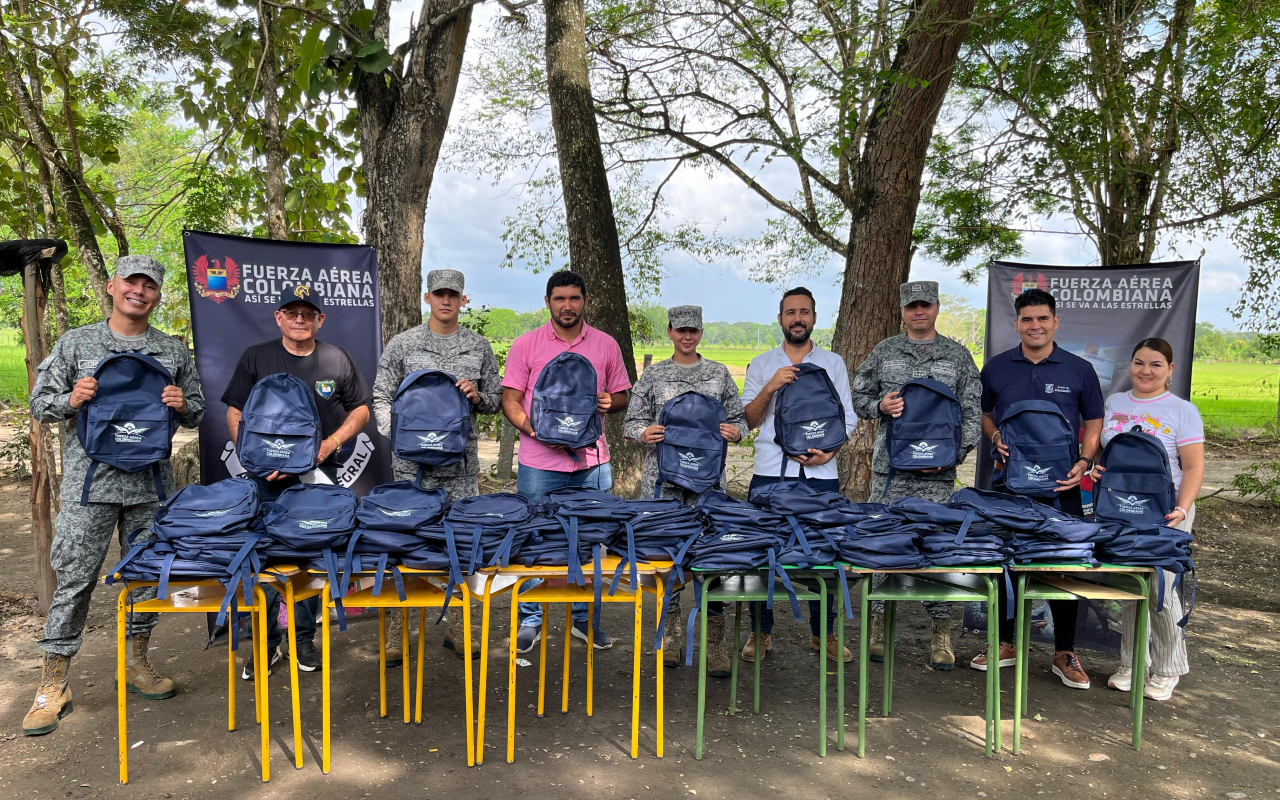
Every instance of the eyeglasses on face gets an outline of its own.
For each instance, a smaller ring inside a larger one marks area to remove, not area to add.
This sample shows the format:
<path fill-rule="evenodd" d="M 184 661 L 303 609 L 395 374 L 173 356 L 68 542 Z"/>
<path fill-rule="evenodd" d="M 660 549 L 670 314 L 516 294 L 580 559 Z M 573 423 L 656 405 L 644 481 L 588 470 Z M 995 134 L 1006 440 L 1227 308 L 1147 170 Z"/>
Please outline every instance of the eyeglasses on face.
<path fill-rule="evenodd" d="M 284 309 L 281 313 L 290 321 L 296 320 L 300 317 L 307 322 L 315 321 L 321 313 L 317 311 L 308 309 L 309 310 Z"/>

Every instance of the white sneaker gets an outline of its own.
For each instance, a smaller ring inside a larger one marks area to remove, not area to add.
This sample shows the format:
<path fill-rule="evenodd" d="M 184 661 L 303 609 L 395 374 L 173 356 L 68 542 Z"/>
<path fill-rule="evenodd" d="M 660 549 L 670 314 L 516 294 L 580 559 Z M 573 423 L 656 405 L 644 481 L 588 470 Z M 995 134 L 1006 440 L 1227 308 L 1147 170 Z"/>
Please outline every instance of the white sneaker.
<path fill-rule="evenodd" d="M 1147 680 L 1144 687 L 1144 696 L 1149 699 L 1157 701 L 1166 701 L 1170 699 L 1179 681 L 1179 676 L 1161 676 L 1152 674 Z"/>
<path fill-rule="evenodd" d="M 1131 667 L 1120 667 L 1108 680 L 1107 684 L 1109 688 L 1123 692 L 1127 692 L 1131 690 L 1132 682 L 1132 671 Z"/>

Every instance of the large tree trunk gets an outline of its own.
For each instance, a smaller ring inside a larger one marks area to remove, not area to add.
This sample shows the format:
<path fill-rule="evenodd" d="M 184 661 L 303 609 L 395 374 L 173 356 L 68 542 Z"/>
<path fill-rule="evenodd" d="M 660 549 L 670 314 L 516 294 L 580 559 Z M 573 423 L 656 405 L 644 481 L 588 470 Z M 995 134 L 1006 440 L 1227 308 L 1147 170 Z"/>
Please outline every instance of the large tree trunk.
<path fill-rule="evenodd" d="M 262 48 L 262 62 L 260 66 L 263 94 L 263 117 L 261 122 L 264 136 L 266 164 L 265 183 L 267 206 L 267 225 L 269 238 L 276 240 L 288 240 L 287 215 L 285 205 L 286 188 L 284 167 L 285 155 L 282 140 L 279 109 L 278 62 L 271 31 L 273 15 L 269 6 L 262 4 L 258 6 Z"/>
<path fill-rule="evenodd" d="M 585 33 L 585 12 L 583 0 L 544 0 L 546 15 L 546 53 L 549 99 L 566 211 L 571 266 L 587 283 L 589 296 L 588 317 L 591 324 L 616 338 L 631 382 L 637 380 L 619 241 L 589 80 Z M 606 417 L 606 432 L 617 494 L 628 496 L 638 495 L 643 449 L 626 441 L 622 433 L 623 413 Z"/>
<path fill-rule="evenodd" d="M 49 166 L 74 238 L 78 256 L 85 267 L 88 279 L 98 301 L 104 318 L 109 317 L 112 307 L 111 300 L 106 291 L 107 276 L 104 260 L 96 238 L 93 225 L 77 188 L 76 181 L 42 115 L 42 109 L 36 107 L 26 86 L 21 79 L 16 61 L 4 38 L 0 36 L 0 72 L 10 94 L 17 106 L 33 146 Z"/>
<path fill-rule="evenodd" d="M 845 359 L 851 373 L 881 339 L 898 332 L 901 322 L 898 285 L 908 279 L 913 251 L 911 240 L 920 195 L 923 170 L 936 118 L 950 83 L 952 72 L 974 8 L 974 0 L 917 0 L 915 19 L 899 42 L 892 69 L 894 74 L 927 81 L 924 86 L 903 81 L 886 83 L 876 102 L 854 184 L 855 199 L 840 306 L 833 338 L 833 350 Z M 869 497 L 874 426 L 864 422 L 839 455 L 842 493 L 859 501 Z"/>
<path fill-rule="evenodd" d="M 457 87 L 471 20 L 470 0 L 426 0 L 420 19 L 411 32 L 403 75 L 399 59 L 387 72 L 359 74 L 355 87 L 366 194 L 364 225 L 366 242 L 376 249 L 378 257 L 384 343 L 397 333 L 421 324 L 423 227 L 429 192 Z M 369 32 L 386 42 L 391 2 L 378 2 Z M 362 0 L 342 0 L 347 16 L 364 8 Z"/>

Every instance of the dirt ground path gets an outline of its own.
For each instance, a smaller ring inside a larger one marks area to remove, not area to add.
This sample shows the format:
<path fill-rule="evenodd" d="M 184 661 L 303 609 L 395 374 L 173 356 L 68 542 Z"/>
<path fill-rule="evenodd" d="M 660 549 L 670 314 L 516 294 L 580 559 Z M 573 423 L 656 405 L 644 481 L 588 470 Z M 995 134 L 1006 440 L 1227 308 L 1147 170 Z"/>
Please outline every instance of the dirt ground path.
<path fill-rule="evenodd" d="M 1187 635 L 1193 670 L 1170 703 L 1148 703 L 1142 752 L 1130 748 L 1126 696 L 1104 688 L 1116 657 L 1083 652 L 1095 688 L 1086 692 L 1067 690 L 1048 672 L 1050 652 L 1035 649 L 1022 756 L 1008 753 L 1011 723 L 1004 722 L 1005 752 L 985 760 L 981 744 L 984 675 L 963 667 L 983 646 L 973 634 L 956 639 L 960 668 L 946 673 L 927 669 L 927 620 L 919 608 L 903 608 L 894 714 L 869 719 L 866 759 L 856 757 L 856 664 L 851 664 L 846 687 L 848 750 L 835 750 L 835 674 L 829 676 L 830 747 L 825 759 L 816 755 L 816 656 L 808 650 L 808 628 L 779 608 L 775 657 L 765 662 L 761 715 L 750 711 L 750 669 L 742 670 L 737 716 L 726 715 L 727 681 L 710 679 L 705 759 L 693 760 L 696 680 L 691 667 L 666 670 L 666 757 L 654 758 L 653 656 L 644 641 L 640 758 L 629 759 L 631 642 L 629 612 L 618 606 L 605 611 L 604 623 L 619 644 L 596 658 L 594 717 L 584 714 L 584 650 L 574 645 L 570 713 L 559 714 L 561 627 L 553 622 L 547 717 L 535 715 L 537 658 L 518 670 L 516 764 L 505 764 L 507 599 L 495 601 L 487 707 L 486 764 L 466 768 L 461 661 L 439 646 L 441 630 L 429 629 L 423 725 L 399 722 L 399 671 L 390 672 L 391 719 L 378 718 L 376 626 L 362 619 L 334 638 L 333 774 L 319 772 L 320 676 L 302 675 L 306 767 L 294 771 L 287 671 L 278 668 L 271 682 L 272 781 L 261 784 L 249 683 L 238 683 L 239 730 L 225 731 L 226 650 L 204 650 L 203 619 L 180 616 L 161 621 L 152 658 L 180 683 L 181 694 L 165 702 L 129 698 L 130 785 L 117 784 L 112 592 L 96 591 L 83 649 L 71 666 L 76 709 L 51 736 L 24 739 L 19 730 L 39 676 L 38 623 L 26 590 L 32 571 L 24 485 L 0 483 L 0 756 L 0 795 L 16 798 L 335 798 L 392 797 L 715 798 L 849 798 L 871 793 L 884 798 L 1280 798 L 1280 582 L 1277 518 L 1254 508 L 1213 500 L 1204 504 L 1197 522 L 1199 591 Z M 869 679 L 872 715 L 879 713 L 880 668 L 873 665 Z M 1012 674 L 1005 674 L 1005 716 L 1012 712 Z M 849 646 L 857 648 L 856 622 L 849 622 Z"/>

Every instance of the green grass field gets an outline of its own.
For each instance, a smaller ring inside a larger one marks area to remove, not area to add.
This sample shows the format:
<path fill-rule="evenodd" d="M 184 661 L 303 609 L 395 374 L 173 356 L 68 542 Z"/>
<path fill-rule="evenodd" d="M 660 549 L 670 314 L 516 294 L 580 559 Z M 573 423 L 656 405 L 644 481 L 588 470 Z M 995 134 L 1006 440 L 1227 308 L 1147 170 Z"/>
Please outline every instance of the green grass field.
<path fill-rule="evenodd" d="M 25 404 L 28 389 L 24 347 L 18 330 L 9 328 L 0 328 L 0 401 L 7 405 L 18 403 Z"/>
<path fill-rule="evenodd" d="M 1277 415 L 1277 396 L 1280 391 L 1280 365 L 1269 364 L 1197 363 L 1193 365 L 1192 398 L 1209 429 L 1218 432 L 1235 432 L 1244 429 L 1274 429 Z M 731 367 L 740 388 L 744 371 L 751 359 L 760 352 L 754 349 L 720 348 L 707 348 L 700 351 L 706 358 L 722 362 Z M 637 361 L 642 362 L 645 353 L 652 353 L 654 362 L 669 357 L 672 347 L 666 343 L 636 347 Z"/>

